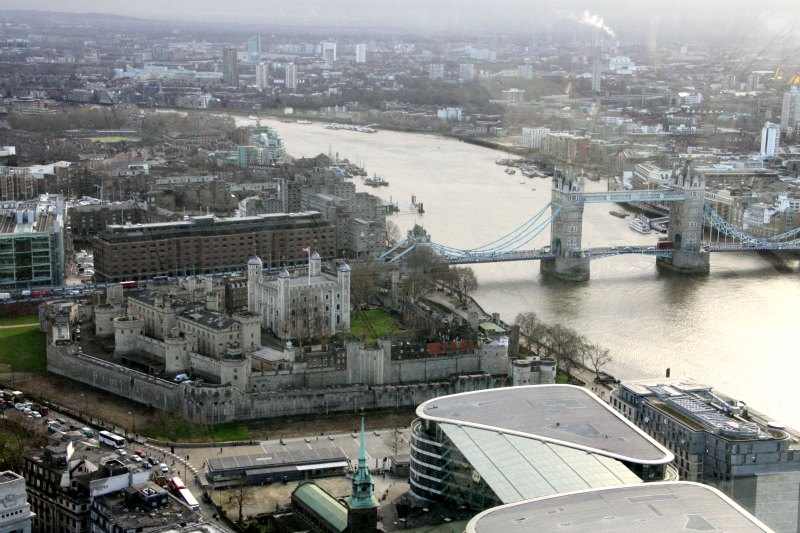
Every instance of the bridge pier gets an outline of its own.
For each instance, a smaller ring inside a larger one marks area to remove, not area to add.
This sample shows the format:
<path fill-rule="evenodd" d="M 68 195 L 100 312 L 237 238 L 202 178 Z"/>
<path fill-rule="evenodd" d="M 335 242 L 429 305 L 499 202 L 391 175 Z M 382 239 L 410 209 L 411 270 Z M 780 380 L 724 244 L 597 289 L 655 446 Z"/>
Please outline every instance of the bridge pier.
<path fill-rule="evenodd" d="M 553 180 L 551 195 L 551 207 L 552 213 L 550 249 L 554 257 L 540 261 L 540 272 L 544 275 L 567 281 L 583 282 L 590 279 L 590 257 L 580 255 L 582 236 L 582 224 L 584 204 L 581 200 L 583 189 L 582 179 L 567 172 L 556 169 Z"/>
<path fill-rule="evenodd" d="M 682 274 L 708 274 L 710 271 L 710 254 L 702 251 L 698 252 L 687 252 L 678 250 L 674 250 L 671 257 L 658 257 L 656 261 L 656 266 L 660 271 L 671 272 Z"/>
<path fill-rule="evenodd" d="M 540 261 L 540 272 L 544 275 L 567 281 L 581 282 L 590 280 L 590 259 L 587 257 L 558 257 L 550 259 L 545 259 Z"/>
<path fill-rule="evenodd" d="M 685 191 L 685 201 L 673 203 L 671 207 L 669 231 L 668 236 L 673 245 L 673 251 L 670 257 L 658 258 L 656 263 L 659 270 L 669 271 L 684 274 L 708 274 L 710 270 L 710 261 L 708 252 L 702 250 L 702 243 L 704 220 L 705 184 L 703 175 L 694 173 L 691 163 L 687 162 L 680 171 L 674 170 L 671 180 L 673 189 Z"/>

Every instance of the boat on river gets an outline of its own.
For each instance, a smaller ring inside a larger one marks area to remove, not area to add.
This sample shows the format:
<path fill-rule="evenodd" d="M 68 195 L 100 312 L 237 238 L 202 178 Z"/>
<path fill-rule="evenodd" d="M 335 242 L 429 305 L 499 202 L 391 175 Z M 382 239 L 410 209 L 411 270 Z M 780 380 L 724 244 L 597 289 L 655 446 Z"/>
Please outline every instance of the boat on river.
<path fill-rule="evenodd" d="M 640 215 L 633 218 L 629 223 L 629 227 L 638 233 L 647 234 L 651 233 L 651 228 L 650 221 L 646 216 Z"/>
<path fill-rule="evenodd" d="M 618 218 L 624 219 L 628 217 L 629 215 L 630 214 L 623 212 L 614 210 L 610 210 L 612 211 L 609 211 L 609 214 Z"/>

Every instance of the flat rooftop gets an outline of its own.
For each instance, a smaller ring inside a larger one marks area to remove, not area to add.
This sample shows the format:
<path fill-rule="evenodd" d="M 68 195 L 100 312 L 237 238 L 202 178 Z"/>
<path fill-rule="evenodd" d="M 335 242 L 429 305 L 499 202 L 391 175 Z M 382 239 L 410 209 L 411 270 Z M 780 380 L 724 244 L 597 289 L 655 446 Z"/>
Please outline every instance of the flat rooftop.
<path fill-rule="evenodd" d="M 712 390 L 710 386 L 696 382 L 692 380 L 678 377 L 668 378 L 660 377 L 662 378 L 653 378 L 637 380 L 626 380 L 621 382 L 621 386 L 625 387 L 632 392 L 644 396 L 655 396 L 656 394 L 652 387 L 670 387 L 683 392 L 695 392 Z"/>
<path fill-rule="evenodd" d="M 473 518 L 466 527 L 466 533 L 512 533 L 543 532 L 583 533 L 627 533 L 633 531 L 648 531 L 661 533 L 710 532 L 741 533 L 763 533 L 772 531 L 725 495 L 710 486 L 686 482 L 657 482 L 629 486 L 597 489 L 553 496 L 496 507 L 483 512 Z"/>
<path fill-rule="evenodd" d="M 250 471 L 266 468 L 285 467 L 302 467 L 306 465 L 317 465 L 339 463 L 347 464 L 347 456 L 340 447 L 327 441 L 314 441 L 310 443 L 302 442 L 289 442 L 285 445 L 275 444 L 267 445 L 266 443 L 262 445 L 263 453 L 208 459 L 208 472 L 241 470 Z"/>
<path fill-rule="evenodd" d="M 489 430 L 548 442 L 638 464 L 669 464 L 674 458 L 672 453 L 617 412 L 601 399 L 586 389 L 570 385 L 533 385 L 482 390 L 445 396 L 427 401 L 418 406 L 416 413 L 421 418 L 438 422 Z"/>

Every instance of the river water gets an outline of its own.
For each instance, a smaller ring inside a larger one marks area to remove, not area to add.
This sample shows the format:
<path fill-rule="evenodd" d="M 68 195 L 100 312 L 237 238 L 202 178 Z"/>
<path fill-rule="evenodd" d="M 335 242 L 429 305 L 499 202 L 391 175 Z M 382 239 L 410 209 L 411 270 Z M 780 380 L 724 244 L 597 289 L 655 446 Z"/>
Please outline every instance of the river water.
<path fill-rule="evenodd" d="M 561 322 L 579 331 L 592 341 L 610 349 L 614 360 L 607 370 L 620 377 L 629 379 L 660 376 L 670 366 L 673 376 L 689 377 L 731 394 L 780 421 L 800 428 L 800 410 L 796 409 L 800 356 L 797 319 L 800 290 L 798 275 L 777 272 L 769 262 L 755 255 L 714 254 L 711 259 L 711 275 L 698 279 L 660 275 L 652 257 L 626 256 L 597 260 L 591 263 L 591 281 L 579 285 L 543 279 L 537 262 L 473 265 L 481 288 L 473 295 L 487 311 L 498 311 L 504 320 L 512 321 L 519 312 L 534 311 L 549 323 Z M 508 175 L 495 162 L 503 153 L 437 136 L 384 131 L 374 134 L 326 130 L 319 124 L 304 125 L 270 120 L 261 122 L 277 128 L 292 156 L 311 156 L 331 152 L 361 163 L 370 174 L 377 173 L 390 182 L 390 186 L 371 190 L 356 179 L 358 188 L 397 202 L 405 213 L 391 217 L 404 232 L 416 222 L 423 225 L 439 243 L 466 248 L 488 243 L 514 229 L 549 202 L 551 180 Z M 623 244 L 653 244 L 658 237 L 637 234 L 627 227 L 627 222 L 609 215 L 610 205 L 587 205 L 584 217 L 583 247 Z M 410 213 L 412 194 L 425 204 L 425 215 Z M 546 232 L 531 244 L 538 246 L 550 243 Z M 589 183 L 587 190 L 604 186 Z"/>

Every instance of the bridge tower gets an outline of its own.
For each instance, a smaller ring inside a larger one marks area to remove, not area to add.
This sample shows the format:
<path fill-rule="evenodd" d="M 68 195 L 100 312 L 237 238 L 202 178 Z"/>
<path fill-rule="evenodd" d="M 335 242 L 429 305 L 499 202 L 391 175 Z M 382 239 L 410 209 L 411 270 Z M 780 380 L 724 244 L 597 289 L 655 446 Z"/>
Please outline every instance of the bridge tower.
<path fill-rule="evenodd" d="M 694 172 L 693 166 L 690 162 L 686 162 L 681 170 L 674 169 L 672 174 L 671 185 L 675 190 L 681 190 L 685 192 L 686 196 L 684 201 L 672 203 L 670 214 L 669 240 L 673 242 L 673 252 L 671 257 L 658 257 L 657 262 L 658 268 L 685 274 L 707 274 L 710 269 L 709 253 L 702 249 L 703 226 L 704 220 L 705 186 L 704 176 Z"/>
<path fill-rule="evenodd" d="M 581 196 L 583 189 L 583 180 L 572 172 L 566 172 L 557 168 L 554 174 L 551 195 L 552 222 L 551 227 L 551 252 L 555 257 L 551 259 L 545 259 L 540 262 L 540 269 L 543 274 L 569 281 L 587 281 L 590 276 L 590 261 L 589 257 L 579 255 L 581 249 L 582 229 L 582 222 L 584 206 Z"/>

